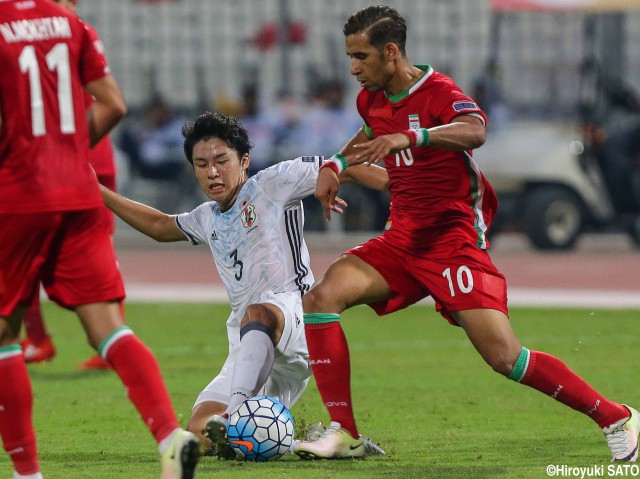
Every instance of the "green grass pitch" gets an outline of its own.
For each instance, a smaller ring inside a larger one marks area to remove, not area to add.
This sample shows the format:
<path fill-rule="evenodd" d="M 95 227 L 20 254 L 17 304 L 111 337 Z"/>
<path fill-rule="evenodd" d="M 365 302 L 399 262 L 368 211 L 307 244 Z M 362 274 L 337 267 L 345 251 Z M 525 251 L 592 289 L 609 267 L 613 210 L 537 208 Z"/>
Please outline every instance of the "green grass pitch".
<path fill-rule="evenodd" d="M 547 464 L 582 466 L 607 465 L 610 456 L 604 437 L 592 421 L 532 389 L 514 383 L 492 372 L 481 360 L 460 329 L 451 326 L 428 306 L 415 306 L 381 319 L 365 306 L 346 312 L 342 321 L 351 346 L 353 398 L 361 432 L 378 440 L 389 455 L 357 461 L 301 461 L 292 456 L 272 463 L 258 464 L 202 458 L 197 478 L 285 478 L 316 479 L 403 478 L 545 478 Z M 160 468 L 154 442 L 127 399 L 122 385 L 113 372 L 78 372 L 74 367 L 91 353 L 77 320 L 70 313 L 46 303 L 45 313 L 59 353 L 52 363 L 30 366 L 35 398 L 34 416 L 42 469 L 46 479 L 130 479 L 159 478 Z M 512 308 L 512 323 L 523 345 L 555 354 L 609 398 L 640 407 L 640 391 L 634 379 L 638 362 L 640 311 Z M 155 352 L 183 425 L 197 394 L 217 372 L 227 352 L 225 322 L 230 308 L 226 305 L 128 303 L 127 322 Z M 310 423 L 327 419 L 314 382 L 292 410 L 297 421 Z M 9 477 L 11 469 L 7 455 L 0 456 L 0 477 Z"/>

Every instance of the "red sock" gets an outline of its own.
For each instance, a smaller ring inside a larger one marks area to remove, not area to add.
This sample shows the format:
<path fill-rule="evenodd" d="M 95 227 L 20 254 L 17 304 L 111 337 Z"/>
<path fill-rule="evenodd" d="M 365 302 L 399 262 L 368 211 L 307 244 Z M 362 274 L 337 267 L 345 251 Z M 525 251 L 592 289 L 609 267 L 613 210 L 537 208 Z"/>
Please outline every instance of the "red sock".
<path fill-rule="evenodd" d="M 27 311 L 24 321 L 24 325 L 27 337 L 30 339 L 33 344 L 38 344 L 44 341 L 48 335 L 42 315 L 39 296 L 36 293 Z"/>
<path fill-rule="evenodd" d="M 36 474 L 39 470 L 35 434 L 32 421 L 33 394 L 27 369 L 19 346 L 0 347 L 0 376 L 1 380 L 0 395 L 0 434 L 5 449 L 12 459 L 15 470 L 22 475 Z"/>
<path fill-rule="evenodd" d="M 330 415 L 332 421 L 339 422 L 343 428 L 350 432 L 355 439 L 359 436 L 353 413 L 350 384 L 350 358 L 348 344 L 339 321 L 313 323 L 313 314 L 305 314 L 305 331 L 313 373 L 322 399 Z"/>
<path fill-rule="evenodd" d="M 601 428 L 607 427 L 623 418 L 629 417 L 629 412 L 623 405 L 610 401 L 594 389 L 558 358 L 539 351 L 530 351 L 529 363 L 523 378 L 520 382 L 538 390 L 566 405 L 591 417 Z"/>
<path fill-rule="evenodd" d="M 170 398 L 160 372 L 158 364 L 153 354 L 142 341 L 127 328 L 120 328 L 100 348 L 101 354 L 106 350 L 107 359 L 121 379 L 127 390 L 128 396 L 140 414 L 158 443 L 179 426 Z"/>

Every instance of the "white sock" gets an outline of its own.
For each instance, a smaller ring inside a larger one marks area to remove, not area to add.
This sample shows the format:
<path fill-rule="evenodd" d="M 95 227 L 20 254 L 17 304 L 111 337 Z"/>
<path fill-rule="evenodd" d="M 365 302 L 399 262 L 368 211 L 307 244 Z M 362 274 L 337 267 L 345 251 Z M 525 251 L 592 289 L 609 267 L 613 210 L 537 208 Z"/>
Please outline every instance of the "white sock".
<path fill-rule="evenodd" d="M 13 479 L 43 479 L 43 475 L 39 472 L 34 474 L 26 475 L 21 475 L 16 471 L 14 471 L 14 474 Z"/>
<path fill-rule="evenodd" d="M 234 366 L 233 376 L 231 386 L 231 398 L 226 412 L 230 414 L 247 398 L 255 396 L 265 383 L 274 363 L 274 347 L 271 339 L 265 332 L 253 329 L 247 332 L 241 339 L 240 350 Z"/>
<path fill-rule="evenodd" d="M 158 448 L 160 455 L 162 455 L 167 451 L 176 432 L 180 430 L 180 428 L 178 428 L 174 430 L 167 436 L 158 443 Z"/>

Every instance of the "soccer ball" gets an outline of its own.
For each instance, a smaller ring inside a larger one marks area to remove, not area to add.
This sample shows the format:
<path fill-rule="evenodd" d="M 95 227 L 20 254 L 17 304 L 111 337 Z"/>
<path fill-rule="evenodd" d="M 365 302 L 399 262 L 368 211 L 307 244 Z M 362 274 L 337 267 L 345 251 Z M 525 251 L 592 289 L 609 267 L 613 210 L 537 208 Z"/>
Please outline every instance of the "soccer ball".
<path fill-rule="evenodd" d="M 263 395 L 259 395 L 246 400 L 230 415 L 227 431 L 227 437 L 239 457 L 247 460 L 260 462 L 277 459 L 289 451 L 294 435 L 294 420 L 289 410 L 275 398 Z"/>

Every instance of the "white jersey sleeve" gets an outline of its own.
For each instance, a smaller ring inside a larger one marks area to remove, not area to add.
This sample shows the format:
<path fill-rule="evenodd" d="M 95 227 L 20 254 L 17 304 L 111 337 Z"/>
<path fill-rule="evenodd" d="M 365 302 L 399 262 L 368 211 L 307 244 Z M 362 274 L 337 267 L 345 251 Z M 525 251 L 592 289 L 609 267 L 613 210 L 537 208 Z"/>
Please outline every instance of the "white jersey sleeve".
<path fill-rule="evenodd" d="M 239 321 L 247 306 L 260 301 L 263 292 L 295 291 L 302 295 L 310 288 L 314 281 L 310 266 L 309 253 L 303 237 L 304 216 L 301 199 L 313 193 L 322 157 L 299 157 L 298 159 L 279 163 L 260 172 L 247 180 L 232 207 L 222 213 L 217 202 L 207 202 L 190 212 L 176 216 L 176 224 L 193 244 L 209 244 L 219 274 L 226 288 L 234 315 Z"/>
<path fill-rule="evenodd" d="M 206 244 L 207 240 L 205 231 L 206 225 L 202 220 L 215 213 L 217 209 L 217 204 L 213 202 L 208 202 L 200 205 L 191 212 L 176 216 L 176 223 L 186 237 L 193 245 Z"/>
<path fill-rule="evenodd" d="M 257 173 L 257 178 L 262 184 L 266 184 L 274 201 L 282 202 L 284 204 L 293 204 L 303 199 L 313 193 L 315 189 L 319 169 L 324 160 L 324 156 L 302 156 L 293 160 L 280 162 L 268 168 Z"/>

